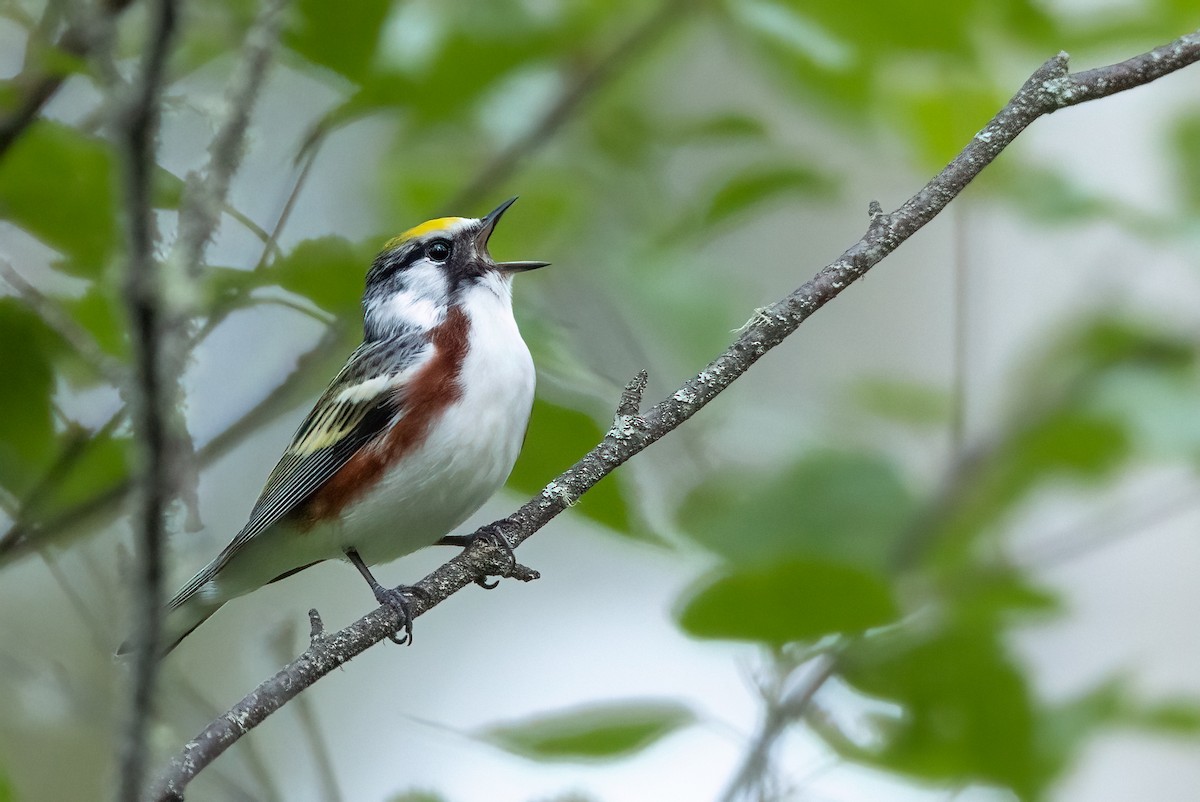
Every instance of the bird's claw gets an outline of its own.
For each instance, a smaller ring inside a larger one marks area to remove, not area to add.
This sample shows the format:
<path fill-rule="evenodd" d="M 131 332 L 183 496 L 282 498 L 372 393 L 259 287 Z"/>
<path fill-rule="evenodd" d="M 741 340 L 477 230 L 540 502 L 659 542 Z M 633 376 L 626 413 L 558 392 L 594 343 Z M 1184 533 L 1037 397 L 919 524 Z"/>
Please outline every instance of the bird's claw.
<path fill-rule="evenodd" d="M 375 591 L 376 600 L 383 606 L 388 607 L 397 613 L 400 622 L 395 632 L 391 633 L 386 637 L 397 645 L 410 645 L 413 641 L 413 628 L 412 599 L 417 596 L 425 597 L 425 593 L 418 587 L 402 585 L 394 588 L 379 587 Z M 403 637 L 399 637 L 400 631 L 404 633 Z"/>
<path fill-rule="evenodd" d="M 497 523 L 492 523 L 480 528 L 475 534 L 463 536 L 447 536 L 439 540 L 439 544 L 459 546 L 467 550 L 478 541 L 482 541 L 502 553 L 505 557 L 508 566 L 500 575 L 508 575 L 516 568 L 517 564 L 514 551 L 508 542 L 501 525 Z M 489 581 L 487 575 L 482 575 L 474 577 L 474 583 L 487 590 L 495 589 L 499 583 L 499 579 Z"/>

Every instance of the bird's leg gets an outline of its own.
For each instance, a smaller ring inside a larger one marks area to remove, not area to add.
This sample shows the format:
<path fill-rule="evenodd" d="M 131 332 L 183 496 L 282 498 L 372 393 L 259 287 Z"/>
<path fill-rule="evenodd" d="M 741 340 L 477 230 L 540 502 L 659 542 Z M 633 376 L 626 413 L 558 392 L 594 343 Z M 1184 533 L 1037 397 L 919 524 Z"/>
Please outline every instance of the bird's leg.
<path fill-rule="evenodd" d="M 517 566 L 515 555 L 512 548 L 509 544 L 502 528 L 502 522 L 494 522 L 482 527 L 471 535 L 447 535 L 437 540 L 436 545 L 458 546 L 466 549 L 478 541 L 482 540 L 498 550 L 505 555 L 508 562 L 510 571 Z M 493 589 L 499 584 L 498 580 L 489 582 L 486 576 L 479 576 L 474 579 L 475 583 L 486 589 Z"/>
<path fill-rule="evenodd" d="M 387 588 L 377 581 L 370 570 L 356 550 L 352 548 L 345 550 L 345 555 L 367 582 L 379 604 L 392 608 L 399 615 L 401 623 L 397 631 L 403 630 L 405 634 L 403 638 L 398 638 L 396 634 L 388 635 L 389 639 L 398 644 L 411 644 L 413 639 L 413 618 L 411 608 L 411 597 L 418 594 L 423 595 L 418 587 L 401 585 L 395 588 Z"/>

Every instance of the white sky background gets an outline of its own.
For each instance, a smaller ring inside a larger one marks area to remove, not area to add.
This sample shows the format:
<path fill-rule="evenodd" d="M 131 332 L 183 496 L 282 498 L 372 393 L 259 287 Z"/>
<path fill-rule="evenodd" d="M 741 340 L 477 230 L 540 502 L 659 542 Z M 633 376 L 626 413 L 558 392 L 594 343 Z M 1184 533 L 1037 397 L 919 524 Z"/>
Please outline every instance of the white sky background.
<path fill-rule="evenodd" d="M 753 648 L 690 641 L 672 624 L 670 605 L 707 566 L 703 556 L 656 550 L 603 534 L 568 513 L 522 547 L 519 559 L 543 572 L 537 583 L 463 592 L 418 622 L 414 647 L 378 646 L 308 692 L 334 759 L 343 798 L 371 802 L 412 787 L 436 790 L 450 800 L 525 801 L 576 792 L 609 802 L 714 799 L 730 775 L 758 714 L 749 679 L 757 662 Z M 969 434 L 985 434 L 1006 408 L 1008 372 L 1067 311 L 1120 299 L 1128 308 L 1193 318 L 1200 290 L 1194 254 L 1147 245 L 1111 227 L 1040 228 L 995 202 L 968 196 L 852 288 L 741 381 L 718 413 L 704 414 L 702 446 L 734 463 L 761 464 L 821 439 L 850 377 L 879 373 L 949 383 L 952 339 L 951 275 L 956 214 L 969 242 Z M 1121 671 L 1149 698 L 1200 694 L 1200 639 L 1193 620 L 1200 605 L 1200 504 L 1189 513 L 1044 570 L 1042 577 L 1065 596 L 1066 617 L 1022 633 L 1013 644 L 1046 698 L 1066 699 Z M 725 265 L 758 264 L 761 271 L 736 273 L 747 295 L 765 303 L 789 290 L 862 235 L 869 199 L 893 209 L 929 177 L 906 169 L 894 143 L 869 153 L 746 92 L 736 71 L 700 46 L 665 63 L 657 76 L 687 103 L 755 105 L 798 139 L 823 143 L 832 164 L 850 177 L 839 199 L 818 210 L 810 203 L 762 215 L 713 245 L 698 279 L 722 274 Z M 54 770 L 59 758 L 42 735 L 78 710 L 45 661 L 59 662 L 68 674 L 97 661 L 97 704 L 110 704 L 117 671 L 102 659 L 79 657 L 89 641 L 41 563 L 32 559 L 6 572 L 0 586 L 0 644 L 26 643 L 21 659 L 0 664 L 21 690 L 0 709 L 25 718 L 27 743 L 1 742 L 23 802 L 81 797 L 80 779 Z M 1027 158 L 1060 167 L 1096 192 L 1155 208 L 1167 197 L 1158 123 L 1180 105 L 1200 102 L 1200 81 L 1191 70 L 1135 91 L 1039 120 L 1017 143 Z M 259 644 L 263 634 L 317 606 L 330 627 L 343 625 L 374 606 L 370 594 L 348 566 L 327 564 L 229 605 L 170 657 L 163 686 L 169 698 L 182 675 L 224 708 L 279 665 Z M 628 761 L 590 766 L 533 763 L 506 755 L 470 737 L 477 727 L 582 703 L 645 697 L 683 700 L 696 708 L 702 722 Z M 201 441 L 238 415 L 253 399 L 226 390 L 255 390 L 245 376 L 283 374 L 287 359 L 318 336 L 315 323 L 297 314 L 274 310 L 234 316 L 199 355 L 188 379 L 194 432 Z M 281 244 L 333 232 L 354 240 L 386 228 L 401 230 L 418 221 L 379 221 L 371 152 L 385 147 L 388 124 L 370 120 L 340 130 L 325 146 Z M 1200 762 L 1195 744 L 1121 732 L 1097 740 L 1055 796 L 1062 802 L 1200 799 Z M 331 88 L 277 66 L 256 116 L 271 128 L 257 127 L 231 202 L 264 225 L 275 219 L 290 185 L 292 155 L 309 122 L 337 99 Z M 207 531 L 176 546 L 179 578 L 201 565 L 239 526 L 303 408 L 205 471 L 200 494 Z M 945 791 L 908 791 L 878 775 L 835 763 L 812 740 L 789 738 L 779 761 L 804 800 L 943 800 Z M 1093 515 L 1137 512 L 1163 476 L 1134 476 L 1109 499 L 1048 498 L 1021 521 L 1018 550 Z M 286 800 L 320 800 L 294 710 L 284 710 L 252 737 Z M 180 174 L 200 164 L 218 88 L 207 70 L 183 83 L 189 106 L 167 120 L 165 165 Z M 119 527 L 111 535 L 65 557 L 64 570 L 88 583 L 85 562 L 112 580 Z M 255 243 L 227 224 L 208 256 L 214 264 L 250 265 L 258 258 Z M 169 701 L 160 746 L 171 751 L 205 721 L 183 703 Z M 384 583 L 416 578 L 447 554 L 432 550 L 379 570 Z M 569 252 L 529 256 L 550 259 L 560 291 L 581 270 Z M 917 468 L 935 476 L 947 453 L 943 442 L 928 444 L 911 457 Z M 108 757 L 103 739 L 84 747 L 80 759 L 101 771 Z M 502 495 L 476 517 L 481 522 L 509 512 L 520 499 Z M 217 765 L 246 781 L 241 743 Z M 517 305 L 536 292 L 540 273 L 517 286 Z M 640 471 L 654 471 L 654 452 L 639 457 Z M 980 789 L 957 799 L 1006 798 Z M 1175 486 L 1192 487 L 1191 476 L 1171 474 Z M 67 95 L 52 110 L 72 117 Z M 206 793 L 221 799 L 221 786 L 208 781 Z"/>

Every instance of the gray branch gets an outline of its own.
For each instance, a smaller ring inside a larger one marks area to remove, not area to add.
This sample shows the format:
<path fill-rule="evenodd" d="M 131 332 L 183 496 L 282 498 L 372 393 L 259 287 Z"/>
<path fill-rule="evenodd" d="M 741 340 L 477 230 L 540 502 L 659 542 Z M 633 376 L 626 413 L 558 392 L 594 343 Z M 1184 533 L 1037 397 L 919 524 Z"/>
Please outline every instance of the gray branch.
<path fill-rule="evenodd" d="M 614 469 L 686 421 L 750 368 L 758 359 L 798 328 L 802 323 L 933 219 L 1033 121 L 1060 109 L 1143 85 L 1200 60 L 1200 31 L 1118 64 L 1070 75 L 1065 52 L 1044 63 L 1008 103 L 941 172 L 896 211 L 886 215 L 877 201 L 870 204 L 870 221 L 866 234 L 804 285 L 770 307 L 757 311 L 731 346 L 668 397 L 640 415 L 644 375 L 639 374 L 623 394 L 613 426 L 600 443 L 513 514 L 499 522 L 513 548 L 530 537 Z M 324 634 L 315 616 L 310 647 L 204 729 L 168 764 L 153 798 L 160 800 L 180 800 L 190 780 L 236 741 L 309 686 L 395 631 L 398 621 L 391 609 L 380 607 L 339 632 Z M 504 575 L 513 571 L 501 553 L 482 542 L 444 564 L 417 584 L 422 592 L 414 597 L 413 615 L 421 615 L 474 581 L 479 574 Z"/>
<path fill-rule="evenodd" d="M 122 151 L 128 261 L 123 290 L 130 323 L 134 369 L 128 390 L 133 423 L 139 446 L 139 496 L 134 528 L 135 556 L 134 597 L 136 625 L 133 640 L 132 687 L 121 745 L 118 802 L 137 802 L 141 796 L 147 761 L 147 737 L 158 673 L 163 601 L 164 515 L 173 495 L 174 475 L 170 426 L 172 383 L 166 361 L 170 331 L 155 251 L 157 237 L 152 200 L 162 93 L 168 58 L 177 28 L 177 0 L 159 0 L 151 5 L 147 48 L 129 98 L 118 121 Z"/>

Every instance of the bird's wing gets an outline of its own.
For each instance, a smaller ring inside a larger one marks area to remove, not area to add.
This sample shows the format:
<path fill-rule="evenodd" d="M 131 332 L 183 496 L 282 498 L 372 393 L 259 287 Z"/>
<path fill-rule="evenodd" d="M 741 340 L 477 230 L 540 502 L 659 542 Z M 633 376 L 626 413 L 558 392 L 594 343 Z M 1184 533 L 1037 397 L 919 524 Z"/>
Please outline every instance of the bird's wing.
<path fill-rule="evenodd" d="M 283 518 L 326 482 L 366 444 L 403 413 L 404 386 L 432 356 L 434 347 L 423 338 L 414 337 L 410 340 L 395 340 L 385 343 L 365 343 L 356 350 L 301 424 L 284 454 L 273 470 L 244 527 L 214 560 L 192 578 L 169 603 L 170 610 L 179 607 L 215 576 L 253 539 Z"/>

